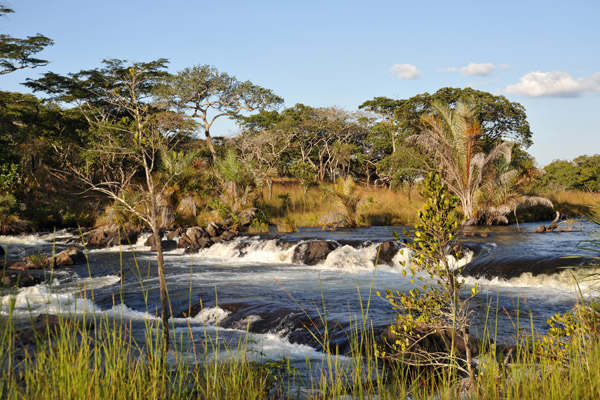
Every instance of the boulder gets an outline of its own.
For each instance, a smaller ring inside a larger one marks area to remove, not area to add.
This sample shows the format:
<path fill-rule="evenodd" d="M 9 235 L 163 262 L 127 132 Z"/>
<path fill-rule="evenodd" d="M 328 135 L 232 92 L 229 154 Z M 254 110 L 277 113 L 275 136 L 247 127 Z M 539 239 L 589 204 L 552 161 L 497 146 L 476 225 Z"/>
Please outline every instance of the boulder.
<path fill-rule="evenodd" d="M 437 326 L 417 325 L 410 334 L 404 332 L 402 328 L 398 327 L 395 332 L 389 329 L 384 330 L 380 335 L 379 339 L 386 348 L 386 353 L 391 355 L 395 358 L 399 358 L 400 354 L 395 355 L 400 350 L 395 350 L 393 344 L 399 341 L 409 343 L 410 351 L 401 355 L 407 360 L 426 362 L 431 359 L 432 355 L 441 353 L 450 354 L 453 342 L 452 337 L 454 331 L 454 352 L 459 358 L 466 359 L 466 347 L 463 338 L 463 334 L 458 330 L 454 330 L 450 327 L 444 328 Z M 473 358 L 479 354 L 481 344 L 479 340 L 469 335 L 468 340 L 468 344 Z"/>
<path fill-rule="evenodd" d="M 394 257 L 395 257 L 399 250 L 393 241 L 386 241 L 382 243 L 377 247 L 377 253 L 375 259 L 373 260 L 376 265 L 385 264 L 392 265 L 392 261 Z"/>
<path fill-rule="evenodd" d="M 155 245 L 155 241 L 154 236 L 152 233 L 144 243 L 144 246 L 154 247 Z M 162 239 L 162 235 L 159 235 L 161 239 Z"/>
<path fill-rule="evenodd" d="M 193 246 L 196 242 L 197 243 L 200 238 L 205 237 L 206 237 L 208 232 L 202 228 L 198 227 L 191 227 L 186 230 L 185 235 L 185 236 L 188 240 L 189 244 Z"/>
<path fill-rule="evenodd" d="M 323 230 L 336 230 L 342 228 L 346 228 L 350 227 L 350 223 L 345 215 L 339 212 L 327 212 L 320 218 L 319 223 Z"/>
<path fill-rule="evenodd" d="M 93 231 L 89 232 L 87 235 L 87 246 L 110 247 L 121 245 L 136 244 L 138 237 L 138 233 L 131 229 L 125 228 L 121 228 L 116 225 L 112 225 L 108 226 L 102 226 Z"/>
<path fill-rule="evenodd" d="M 230 230 L 226 230 L 218 237 L 218 241 L 229 241 L 235 237 L 236 237 L 238 233 L 234 231 Z M 214 241 L 217 242 L 217 240 Z"/>
<path fill-rule="evenodd" d="M 210 222 L 205 229 L 206 232 L 210 238 L 213 238 L 219 236 L 222 231 L 222 227 L 218 224 L 214 222 Z"/>
<path fill-rule="evenodd" d="M 184 232 L 183 228 L 181 227 L 178 228 L 172 231 L 168 232 L 167 236 L 167 240 L 173 240 L 177 237 L 180 237 Z"/>
<path fill-rule="evenodd" d="M 178 243 L 174 240 L 161 240 L 162 250 L 164 252 L 175 250 L 177 247 L 178 249 Z M 156 251 L 156 247 L 154 243 L 153 243 L 151 247 L 151 251 Z"/>
<path fill-rule="evenodd" d="M 9 288 L 19 288 L 33 286 L 43 282 L 45 280 L 40 276 L 36 276 L 28 273 L 14 272 L 7 272 L 0 275 L 0 287 Z"/>
<path fill-rule="evenodd" d="M 339 243 L 335 242 L 323 240 L 316 240 L 298 245 L 294 251 L 293 258 L 293 263 L 300 263 L 308 265 L 314 265 L 327 258 L 328 254 L 339 247 Z"/>
<path fill-rule="evenodd" d="M 54 267 L 64 267 L 81 264 L 85 264 L 87 262 L 87 258 L 83 252 L 77 247 L 72 246 L 57 254 L 54 259 L 51 257 L 47 259 L 46 263 L 49 265 L 54 265 Z"/>

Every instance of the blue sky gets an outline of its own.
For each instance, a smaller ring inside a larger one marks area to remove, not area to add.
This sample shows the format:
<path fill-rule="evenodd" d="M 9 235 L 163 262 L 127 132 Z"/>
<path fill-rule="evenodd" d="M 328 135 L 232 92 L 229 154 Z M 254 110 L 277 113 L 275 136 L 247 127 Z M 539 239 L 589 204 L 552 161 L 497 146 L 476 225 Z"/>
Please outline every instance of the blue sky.
<path fill-rule="evenodd" d="M 198 64 L 209 64 L 237 77 L 271 89 L 286 100 L 286 106 L 302 103 L 313 106 L 339 106 L 353 111 L 364 101 L 377 96 L 403 98 L 449 86 L 474 88 L 504 95 L 526 107 L 535 145 L 529 149 L 541 166 L 555 159 L 571 159 L 579 155 L 600 153 L 600 26 L 600 0 L 544 1 L 391 1 L 202 1 L 106 0 L 102 1 L 68 0 L 2 0 L 16 11 L 0 22 L 0 32 L 18 37 L 41 33 L 53 39 L 56 44 L 39 55 L 53 62 L 47 67 L 0 76 L 2 90 L 26 91 L 19 83 L 46 71 L 66 73 L 99 66 L 103 58 L 121 58 L 139 61 L 169 58 L 172 72 Z M 212 134 L 226 134 L 235 132 L 235 125 L 222 123 L 213 128 Z"/>

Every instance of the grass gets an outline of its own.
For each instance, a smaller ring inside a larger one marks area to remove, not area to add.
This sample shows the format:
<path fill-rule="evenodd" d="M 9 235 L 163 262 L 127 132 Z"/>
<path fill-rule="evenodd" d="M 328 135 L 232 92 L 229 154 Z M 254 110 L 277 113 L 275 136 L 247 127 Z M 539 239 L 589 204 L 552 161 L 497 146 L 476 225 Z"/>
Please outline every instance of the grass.
<path fill-rule="evenodd" d="M 265 210 L 269 217 L 269 222 L 275 225 L 281 224 L 287 218 L 291 218 L 298 227 L 311 227 L 320 226 L 321 216 L 331 212 L 344 212 L 331 199 L 328 191 L 317 186 L 310 188 L 305 198 L 302 189 L 298 183 L 293 180 L 282 180 L 274 183 L 272 200 L 268 200 L 268 194 L 266 190 L 263 194 L 264 201 L 258 207 Z M 393 191 L 381 188 L 361 186 L 357 185 L 356 194 L 363 199 L 358 205 L 357 222 L 359 226 L 382 225 L 411 225 L 415 220 L 416 213 L 422 203 L 417 189 L 412 188 L 410 199 L 406 191 Z"/>
<path fill-rule="evenodd" d="M 477 388 L 469 387 L 457 372 L 446 369 L 411 369 L 396 360 L 382 359 L 374 354 L 379 339 L 370 324 L 369 315 L 372 288 L 364 299 L 357 284 L 357 293 L 362 309 L 358 316 L 349 315 L 351 326 L 348 332 L 351 351 L 343 355 L 330 345 L 327 322 L 321 333 L 315 336 L 324 349 L 321 360 L 306 360 L 306 374 L 302 375 L 286 360 L 254 362 L 248 334 L 230 343 L 204 329 L 195 339 L 193 331 L 173 335 L 173 341 L 167 364 L 161 356 L 161 339 L 160 324 L 155 321 L 146 321 L 144 339 L 138 342 L 132 337 L 132 323 L 123 317 L 90 314 L 77 317 L 60 317 L 56 324 L 43 327 L 31 345 L 24 346 L 18 342 L 15 334 L 19 327 L 11 312 L 0 321 L 0 399 L 190 399 L 268 399 L 291 398 L 326 399 L 361 398 L 396 399 L 448 399 L 463 398 L 508 399 L 589 399 L 600 398 L 600 341 L 597 334 L 589 336 L 587 340 L 574 340 L 563 347 L 567 350 L 559 358 L 552 351 L 540 351 L 528 337 L 520 336 L 508 358 L 506 350 L 495 349 L 493 332 L 484 331 L 483 350 L 479 357 Z M 318 318 L 328 321 L 324 304 Z M 516 332 L 523 332 L 517 325 Z"/>
<path fill-rule="evenodd" d="M 572 218 L 575 217 L 583 217 L 593 215 L 600 218 L 600 193 L 596 193 L 577 191 L 563 191 L 561 192 L 544 193 L 543 195 L 553 202 L 555 210 L 561 212 L 562 215 Z"/>

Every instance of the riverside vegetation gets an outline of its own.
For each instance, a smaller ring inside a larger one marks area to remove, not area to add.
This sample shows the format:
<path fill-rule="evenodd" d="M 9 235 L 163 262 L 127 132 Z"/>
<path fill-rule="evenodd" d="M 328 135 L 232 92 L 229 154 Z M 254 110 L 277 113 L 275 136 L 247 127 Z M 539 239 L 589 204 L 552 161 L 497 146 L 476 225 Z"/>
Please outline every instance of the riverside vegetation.
<path fill-rule="evenodd" d="M 65 75 L 48 72 L 25 85 L 43 96 L 0 91 L 0 231 L 4 234 L 59 227 L 115 225 L 152 230 L 160 271 L 162 327 L 148 323 L 145 343 L 131 339 L 126 320 L 92 316 L 83 320 L 42 318 L 35 329 L 19 326 L 11 315 L 2 316 L 0 358 L 0 398 L 190 398 L 336 397 L 340 395 L 426 398 L 431 397 L 538 398 L 540 391 L 560 397 L 594 398 L 599 396 L 597 322 L 597 303 L 583 301 L 571 314 L 555 316 L 547 336 L 525 335 L 516 327 L 517 345 L 510 349 L 496 347 L 493 332 L 484 332 L 476 366 L 472 355 L 457 356 L 453 351 L 459 332 L 465 351 L 470 348 L 460 285 L 444 267 L 444 247 L 461 224 L 489 224 L 550 217 L 553 207 L 570 216 L 588 215 L 599 200 L 600 158 L 583 156 L 571 162 L 555 162 L 541 171 L 526 151 L 533 141 L 523 106 L 502 97 L 471 89 L 446 88 L 401 100 L 377 97 L 362 104 L 357 111 L 298 104 L 280 111 L 284 100 L 270 90 L 236 78 L 209 65 L 199 65 L 171 74 L 166 59 L 143 62 L 109 59 L 99 67 Z M 323 361 L 309 378 L 297 376 L 286 363 L 250 363 L 243 340 L 223 348 L 207 335 L 200 350 L 176 335 L 170 337 L 168 293 L 163 272 L 161 230 L 178 226 L 204 226 L 216 220 L 234 230 L 267 231 L 270 223 L 287 232 L 299 226 L 320 225 L 330 228 L 359 225 L 417 223 L 415 231 L 429 238 L 411 248 L 429 253 L 418 261 L 442 287 L 390 298 L 399 314 L 393 330 L 422 319 L 433 325 L 451 322 L 449 356 L 410 365 L 401 354 L 405 345 L 391 343 L 392 357 L 383 356 L 380 339 L 368 325 L 369 294 L 363 313 L 352 329 L 350 363 L 343 363 L 328 342 L 327 331 L 319 339 L 324 350 Z M 40 34 L 25 40 L 1 35 L 0 74 L 14 77 L 21 68 L 44 67 L 48 61 L 32 57 L 53 42 Z M 217 118 L 235 119 L 241 131 L 233 138 L 214 137 L 210 131 Z M 454 195 L 461 200 L 460 216 L 441 210 L 432 211 L 432 202 L 452 208 Z M 420 309 L 413 315 L 402 310 L 432 303 L 439 312 L 435 317 Z M 421 179 L 434 170 L 436 190 L 429 188 L 434 178 Z M 427 236 L 445 224 L 442 237 Z M 565 189 L 583 191 L 574 195 L 561 193 Z M 428 193 L 425 197 L 415 194 L 423 186 Z M 2 4 L 0 15 L 13 12 Z"/>
<path fill-rule="evenodd" d="M 499 311 L 488 306 L 484 332 L 470 338 L 467 302 L 473 296 L 480 296 L 476 287 L 467 295 L 444 261 L 448 244 L 454 242 L 459 225 L 455 207 L 456 202 L 436 175 L 429 175 L 425 183 L 427 203 L 421 212 L 413 234 L 417 240 L 409 246 L 414 262 L 404 266 L 417 285 L 410 293 L 387 293 L 397 317 L 388 334 L 379 335 L 370 324 L 369 311 L 373 293 L 356 293 L 363 308 L 348 330 L 350 349 L 343 357 L 328 341 L 330 332 L 323 303 L 323 329 L 314 335 L 324 351 L 321 363 L 307 362 L 307 374 L 301 374 L 285 360 L 256 362 L 248 349 L 248 337 L 228 343 L 204 330 L 199 338 L 174 332 L 168 352 L 164 354 L 162 324 L 147 320 L 145 340 L 134 340 L 131 334 L 131 322 L 121 315 L 110 316 L 82 310 L 81 317 L 39 315 L 28 322 L 14 317 L 10 310 L 2 319 L 0 335 L 0 398 L 191 398 L 221 399 L 278 398 L 390 398 L 510 398 L 539 399 L 542 392 L 546 398 L 592 399 L 600 396 L 600 345 L 597 334 L 600 322 L 600 309 L 595 300 L 582 300 L 570 312 L 556 315 L 548 321 L 550 329 L 546 335 L 540 335 L 526 322 L 516 323 L 514 346 L 496 345 L 493 319 Z M 597 255 L 599 243 L 596 234 L 580 245 Z M 424 268 L 433 282 L 420 281 L 414 271 Z M 437 343 L 433 349 L 425 344 L 432 341 Z M 472 347 L 473 353 L 464 352 Z"/>

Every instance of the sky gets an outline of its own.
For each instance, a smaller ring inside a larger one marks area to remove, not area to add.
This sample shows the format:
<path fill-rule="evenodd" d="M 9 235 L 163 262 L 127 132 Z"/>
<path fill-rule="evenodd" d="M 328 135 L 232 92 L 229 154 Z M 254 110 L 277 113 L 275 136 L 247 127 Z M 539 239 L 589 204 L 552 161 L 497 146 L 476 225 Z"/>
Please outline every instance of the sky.
<path fill-rule="evenodd" d="M 355 111 L 364 101 L 380 96 L 403 99 L 444 87 L 470 87 L 506 97 L 525 106 L 533 135 L 533 145 L 528 150 L 542 167 L 556 159 L 572 159 L 580 155 L 600 154 L 600 23 L 600 0 L 590 0 L 420 1 L 284 1 L 241 1 L 67 0 L 0 0 L 16 11 L 0 20 L 0 33 L 20 38 L 40 33 L 55 40 L 55 44 L 38 55 L 52 62 L 49 66 L 0 75 L 0 90 L 28 92 L 21 82 L 49 71 L 63 74 L 99 67 L 103 59 L 115 58 L 140 61 L 168 58 L 173 73 L 198 64 L 209 64 L 221 71 L 272 90 L 285 99 L 286 108 L 300 102 L 315 107 L 336 106 Z M 213 135 L 235 134 L 235 124 L 222 122 L 211 129 Z"/>

